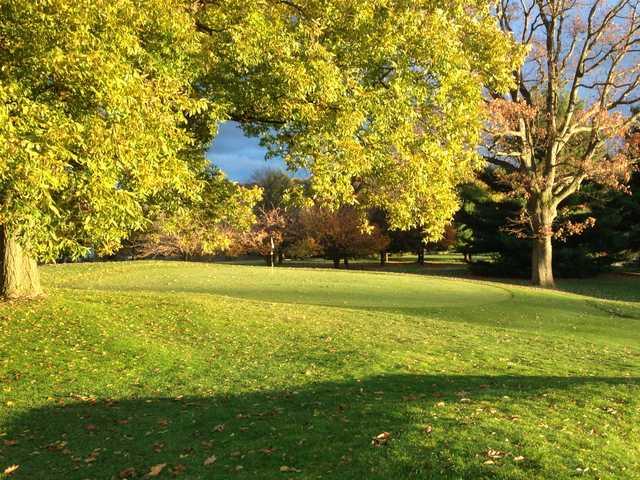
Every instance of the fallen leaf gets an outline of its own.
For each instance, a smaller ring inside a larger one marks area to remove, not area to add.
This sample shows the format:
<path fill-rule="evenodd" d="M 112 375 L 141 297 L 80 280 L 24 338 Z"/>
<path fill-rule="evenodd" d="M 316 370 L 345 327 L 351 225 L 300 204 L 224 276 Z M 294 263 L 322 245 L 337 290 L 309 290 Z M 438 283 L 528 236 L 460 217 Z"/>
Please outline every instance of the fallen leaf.
<path fill-rule="evenodd" d="M 506 453 L 496 450 L 492 449 L 488 449 L 486 453 L 486 456 L 492 459 L 498 459 L 502 458 L 505 454 Z"/>
<path fill-rule="evenodd" d="M 136 475 L 136 471 L 134 467 L 129 467 L 120 471 L 119 476 L 120 479 L 126 479 L 134 477 Z"/>
<path fill-rule="evenodd" d="M 60 451 L 64 450 L 68 442 L 64 441 L 60 441 L 62 440 L 51 443 L 45 447 L 50 451 Z"/>
<path fill-rule="evenodd" d="M 154 442 L 152 449 L 153 447 L 154 452 L 159 453 L 160 453 L 165 446 L 165 443 L 163 442 L 156 442 L 155 444 Z"/>
<path fill-rule="evenodd" d="M 86 463 L 91 463 L 96 461 L 99 454 L 100 450 L 99 448 L 95 449 L 84 459 L 85 464 Z"/>
<path fill-rule="evenodd" d="M 372 445 L 375 447 L 379 447 L 383 445 L 387 444 L 391 437 L 391 434 L 388 432 L 383 432 L 372 438 Z"/>
<path fill-rule="evenodd" d="M 225 427 L 225 425 L 224 424 L 220 424 L 214 427 L 214 431 L 220 432 L 224 431 Z"/>
<path fill-rule="evenodd" d="M 214 464 L 215 463 L 217 459 L 215 455 L 213 455 L 211 456 L 206 458 L 203 463 L 205 466 Z"/>
<path fill-rule="evenodd" d="M 3 443 L 6 446 L 13 446 L 17 444 L 19 442 L 16 440 L 4 440 Z"/>
<path fill-rule="evenodd" d="M 514 456 L 514 461 L 519 462 L 525 460 L 525 457 L 523 456 L 516 456 L 515 458 Z"/>
<path fill-rule="evenodd" d="M 185 465 L 181 464 L 177 464 L 173 468 L 172 467 L 170 471 L 173 476 L 177 476 L 183 473 L 186 469 Z"/>
<path fill-rule="evenodd" d="M 168 464 L 164 463 L 161 463 L 163 464 L 158 464 L 151 467 L 147 475 L 147 476 L 151 477 L 155 477 L 159 475 L 166 466 Z"/>
<path fill-rule="evenodd" d="M 6 468 L 3 473 L 7 476 L 12 475 L 15 471 L 19 469 L 19 465 L 14 464 Z"/>
<path fill-rule="evenodd" d="M 303 470 L 301 470 L 297 468 L 284 465 L 280 467 L 280 472 L 292 472 L 299 473 Z"/>

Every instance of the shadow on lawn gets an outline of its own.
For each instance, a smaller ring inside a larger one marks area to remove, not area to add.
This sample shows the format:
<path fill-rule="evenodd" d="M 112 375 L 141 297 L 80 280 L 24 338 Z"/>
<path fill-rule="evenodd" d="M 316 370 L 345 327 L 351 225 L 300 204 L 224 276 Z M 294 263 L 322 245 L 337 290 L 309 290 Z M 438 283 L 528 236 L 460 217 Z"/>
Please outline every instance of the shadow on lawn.
<path fill-rule="evenodd" d="M 53 406 L 34 409 L 14 418 L 0 444 L 0 472 L 10 464 L 21 465 L 11 479 L 86 479 L 143 478 L 152 465 L 167 463 L 160 478 L 269 478 L 340 479 L 436 478 L 500 478 L 563 477 L 540 463 L 529 443 L 512 409 L 527 409 L 527 400 L 545 403 L 544 392 L 581 388 L 638 387 L 640 379 L 591 377 L 441 376 L 392 375 L 339 383 L 321 383 L 302 387 L 297 391 L 273 391 L 191 398 L 137 398 L 112 401 L 74 398 L 59 399 Z M 509 453 L 486 466 L 488 448 L 505 449 L 503 439 L 508 438 Z M 379 447 L 372 446 L 372 438 L 382 432 L 392 433 L 388 443 Z M 527 429 L 536 428 L 539 418 L 528 419 Z M 513 461 L 516 455 L 527 455 L 525 461 Z M 215 463 L 204 465 L 205 459 L 215 456 Z M 575 392 L 578 400 L 585 392 Z"/>

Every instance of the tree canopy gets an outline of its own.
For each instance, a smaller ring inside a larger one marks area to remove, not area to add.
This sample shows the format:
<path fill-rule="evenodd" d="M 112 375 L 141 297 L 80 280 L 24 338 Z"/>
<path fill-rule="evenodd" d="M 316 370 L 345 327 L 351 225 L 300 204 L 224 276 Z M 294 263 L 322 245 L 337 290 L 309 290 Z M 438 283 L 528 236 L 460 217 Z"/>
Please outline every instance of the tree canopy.
<path fill-rule="evenodd" d="M 111 252 L 129 232 L 144 225 L 143 204 L 152 196 L 168 190 L 188 197 L 197 189 L 194 174 L 196 164 L 204 165 L 202 156 L 190 155 L 190 150 L 198 147 L 193 136 L 184 127 L 188 115 L 207 108 L 207 102 L 196 97 L 191 86 L 200 69 L 200 41 L 186 3 L 180 0 L 81 0 L 74 2 L 55 0 L 32 2 L 8 0 L 1 7 L 0 38 L 0 225 L 20 238 L 31 254 L 42 259 L 54 259 L 63 251 L 77 256 L 92 246 L 103 252 Z"/>
<path fill-rule="evenodd" d="M 511 73 L 521 56 L 509 38 L 498 28 L 488 0 L 368 0 L 355 2 L 342 0 L 77 0 L 45 0 L 30 2 L 7 0 L 0 7 L 0 222 L 3 230 L 3 270 L 25 268 L 15 245 L 25 249 L 28 256 L 50 261 L 63 254 L 77 257 L 94 248 L 99 254 L 112 252 L 127 235 L 148 225 L 146 205 L 160 200 L 175 203 L 196 198 L 204 188 L 198 178 L 206 163 L 203 153 L 220 120 L 239 120 L 247 131 L 260 135 L 272 155 L 281 155 L 292 168 L 305 168 L 312 175 L 314 198 L 331 207 L 348 204 L 385 209 L 394 229 L 422 225 L 428 237 L 437 239 L 457 208 L 456 184 L 468 178 L 480 162 L 475 150 L 483 117 L 482 90 L 485 85 L 502 92 L 512 83 Z"/>
<path fill-rule="evenodd" d="M 230 105 L 229 118 L 243 123 L 248 131 L 260 134 L 272 155 L 280 155 L 294 168 L 306 168 L 311 174 L 315 198 L 328 205 L 355 204 L 387 210 L 392 227 L 405 228 L 421 224 L 431 239 L 438 239 L 457 207 L 456 184 L 469 177 L 480 162 L 473 147 L 478 143 L 483 111 L 482 89 L 485 84 L 502 91 L 512 83 L 511 74 L 520 56 L 507 36 L 500 31 L 490 9 L 491 1 L 371 0 L 353 2 L 341 0 L 223 0 L 203 2 L 197 17 L 199 29 L 208 34 L 207 46 L 210 60 L 203 82 L 208 98 Z"/>
<path fill-rule="evenodd" d="M 526 205 L 522 212 L 522 223 L 533 242 L 532 281 L 540 286 L 553 286 L 552 255 L 552 237 L 562 233 L 556 221 L 562 204 L 579 189 L 583 182 L 591 180 L 616 188 L 624 188 L 624 183 L 629 180 L 635 155 L 630 155 L 628 144 L 636 144 L 639 136 L 630 134 L 640 115 L 633 107 L 640 107 L 640 52 L 636 47 L 640 39 L 640 3 L 634 0 L 594 0 L 588 3 L 569 0 L 500 0 L 496 11 L 502 28 L 528 49 L 528 56 L 522 67 L 513 72 L 517 86 L 506 95 L 492 92 L 492 111 L 487 140 L 490 161 L 506 170 L 505 180 L 525 199 Z"/>

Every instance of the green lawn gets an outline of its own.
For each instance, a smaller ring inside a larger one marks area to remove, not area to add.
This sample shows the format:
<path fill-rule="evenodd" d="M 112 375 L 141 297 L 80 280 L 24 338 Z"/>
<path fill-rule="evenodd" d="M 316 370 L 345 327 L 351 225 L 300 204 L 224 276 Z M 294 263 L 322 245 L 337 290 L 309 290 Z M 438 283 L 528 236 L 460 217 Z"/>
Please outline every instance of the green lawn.
<path fill-rule="evenodd" d="M 409 274 L 168 262 L 138 262 L 49 266 L 41 269 L 49 297 L 33 303 L 0 304 L 0 479 L 5 468 L 18 464 L 10 479 L 91 479 L 146 478 L 152 467 L 165 464 L 157 478 L 212 479 L 481 479 L 552 479 L 579 478 L 640 479 L 640 277 L 617 277 L 560 283 L 567 292 L 549 292 L 515 285 Z M 371 440 L 384 432 L 390 433 L 377 446 Z"/>

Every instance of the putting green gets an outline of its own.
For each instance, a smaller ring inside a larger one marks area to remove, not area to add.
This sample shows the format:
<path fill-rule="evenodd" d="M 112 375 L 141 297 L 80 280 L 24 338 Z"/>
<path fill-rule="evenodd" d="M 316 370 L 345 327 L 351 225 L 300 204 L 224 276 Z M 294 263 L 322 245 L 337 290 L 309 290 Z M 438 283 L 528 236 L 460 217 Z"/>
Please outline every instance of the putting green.
<path fill-rule="evenodd" d="M 330 306 L 378 310 L 416 310 L 445 307 L 468 307 L 504 301 L 510 299 L 510 293 L 505 289 L 476 282 L 414 275 L 316 269 L 280 268 L 198 263 L 145 261 L 133 262 L 46 266 L 42 270 L 45 283 L 54 287 L 103 290 L 206 293 L 259 301 Z"/>

